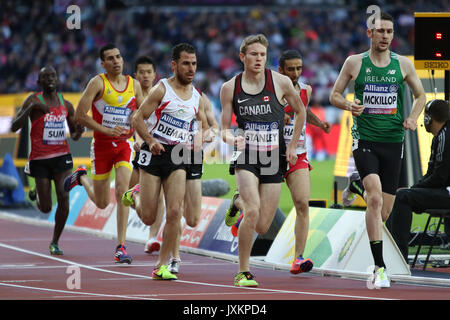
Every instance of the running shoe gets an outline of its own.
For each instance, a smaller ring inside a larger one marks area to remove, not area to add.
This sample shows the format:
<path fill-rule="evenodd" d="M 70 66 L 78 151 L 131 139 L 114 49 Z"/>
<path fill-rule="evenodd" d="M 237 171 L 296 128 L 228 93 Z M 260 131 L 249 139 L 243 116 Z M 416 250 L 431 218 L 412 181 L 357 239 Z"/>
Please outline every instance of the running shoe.
<path fill-rule="evenodd" d="M 132 260 L 132 257 L 128 255 L 126 251 L 126 247 L 122 244 L 123 245 L 118 245 L 115 252 L 114 259 L 116 263 L 124 263 L 131 264 Z"/>
<path fill-rule="evenodd" d="M 181 260 L 179 259 L 173 258 L 168 266 L 169 273 L 170 272 L 175 274 L 179 273 L 180 263 L 181 265 Z"/>
<path fill-rule="evenodd" d="M 243 287 L 257 287 L 258 285 L 258 283 L 254 280 L 254 276 L 249 272 L 239 272 L 236 276 L 234 281 L 234 285 L 236 286 Z"/>
<path fill-rule="evenodd" d="M 386 273 L 386 271 L 384 267 L 383 267 L 376 269 L 375 274 L 374 287 L 377 288 L 389 288 L 390 286 L 390 281 Z"/>
<path fill-rule="evenodd" d="M 80 178 L 82 176 L 88 173 L 84 166 L 80 166 L 70 175 L 65 178 L 64 183 L 64 189 L 67 193 L 68 192 L 74 187 L 78 185 L 82 185 Z"/>
<path fill-rule="evenodd" d="M 135 204 L 135 203 L 132 197 L 134 193 L 139 192 L 140 188 L 139 184 L 136 184 L 135 186 L 124 193 L 122 197 L 122 201 L 123 205 L 128 206 L 134 206 Z"/>
<path fill-rule="evenodd" d="M 349 183 L 347 187 L 343 190 L 342 197 L 342 202 L 345 207 L 349 206 L 353 203 L 356 198 L 356 195 L 359 194 L 363 196 L 364 189 L 361 182 L 359 174 L 356 170 L 355 172 L 354 172 L 350 175 L 349 179 Z"/>
<path fill-rule="evenodd" d="M 231 227 L 231 232 L 234 237 L 237 237 L 238 235 L 238 230 L 241 222 L 243 218 L 243 213 L 241 213 L 238 219 L 235 224 Z"/>
<path fill-rule="evenodd" d="M 145 246 L 145 252 L 149 254 L 156 252 L 160 250 L 160 246 L 161 246 L 159 242 L 154 238 L 148 240 Z"/>
<path fill-rule="evenodd" d="M 163 265 L 158 268 L 153 270 L 152 275 L 152 279 L 157 280 L 176 280 L 178 279 L 177 276 L 171 273 L 166 265 Z"/>
<path fill-rule="evenodd" d="M 234 225 L 238 219 L 239 217 L 237 214 L 239 210 L 235 205 L 235 202 L 236 200 L 239 196 L 239 191 L 237 190 L 235 190 L 229 207 L 225 215 L 225 224 L 230 227 Z"/>
<path fill-rule="evenodd" d="M 52 242 L 49 247 L 50 253 L 52 255 L 63 255 L 63 252 L 59 247 L 57 243 L 54 243 Z"/>
<path fill-rule="evenodd" d="M 28 191 L 28 196 L 31 201 L 35 201 L 37 196 L 36 190 L 35 188 L 33 189 L 30 188 L 29 193 Z"/>
<path fill-rule="evenodd" d="M 314 265 L 312 260 L 310 259 L 305 259 L 301 256 L 299 256 L 293 263 L 291 266 L 290 271 L 290 273 L 295 274 L 303 273 L 304 272 L 308 272 L 312 270 L 313 266 Z"/>

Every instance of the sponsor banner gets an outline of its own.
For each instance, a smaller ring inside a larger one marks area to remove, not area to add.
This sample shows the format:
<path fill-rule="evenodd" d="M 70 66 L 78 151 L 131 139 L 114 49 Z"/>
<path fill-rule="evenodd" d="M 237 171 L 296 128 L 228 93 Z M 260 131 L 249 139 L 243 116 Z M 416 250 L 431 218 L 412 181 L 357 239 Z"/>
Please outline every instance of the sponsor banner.
<path fill-rule="evenodd" d="M 115 195 L 115 189 L 111 187 L 110 192 L 110 202 L 108 206 L 104 209 L 100 209 L 89 199 L 85 202 L 79 213 L 77 218 L 74 223 L 75 226 L 84 227 L 97 230 L 102 230 L 108 220 L 113 214 L 116 210 L 117 205 Z"/>
<path fill-rule="evenodd" d="M 365 223 L 365 212 L 361 211 L 343 210 L 320 208 L 310 208 L 310 224 L 306 246 L 303 257 L 313 259 L 315 269 L 340 270 L 362 272 L 367 272 L 373 264 L 373 258 L 371 254 Z M 271 263 L 291 265 L 294 259 L 295 245 L 295 237 L 294 230 L 296 213 L 294 208 L 290 213 L 268 252 L 265 261 Z M 411 274 L 388 230 L 383 225 L 383 251 L 384 259 L 390 274 Z"/>

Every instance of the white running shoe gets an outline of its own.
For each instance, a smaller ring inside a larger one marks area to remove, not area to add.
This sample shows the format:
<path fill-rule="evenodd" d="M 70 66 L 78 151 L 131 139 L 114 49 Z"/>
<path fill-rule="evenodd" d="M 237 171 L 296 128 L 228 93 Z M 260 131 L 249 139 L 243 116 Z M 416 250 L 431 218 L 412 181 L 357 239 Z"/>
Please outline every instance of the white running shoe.
<path fill-rule="evenodd" d="M 172 273 L 176 274 L 179 273 L 180 263 L 181 265 L 181 260 L 179 259 L 175 259 L 173 258 L 170 262 L 168 266 L 168 270 Z"/>
<path fill-rule="evenodd" d="M 345 207 L 347 207 L 351 205 L 355 200 L 357 196 L 355 192 L 350 191 L 350 186 L 352 183 L 352 182 L 357 180 L 360 179 L 359 173 L 356 171 L 352 173 L 349 178 L 349 182 L 347 186 L 343 191 L 342 196 L 342 202 Z"/>
<path fill-rule="evenodd" d="M 379 288 L 389 288 L 390 286 L 390 281 L 387 275 L 386 271 L 383 267 L 376 269 L 375 274 L 374 287 L 378 289 Z"/>
<path fill-rule="evenodd" d="M 145 246 L 145 252 L 150 254 L 154 252 L 156 252 L 160 250 L 160 243 L 155 239 L 157 238 L 153 238 L 148 240 Z"/>

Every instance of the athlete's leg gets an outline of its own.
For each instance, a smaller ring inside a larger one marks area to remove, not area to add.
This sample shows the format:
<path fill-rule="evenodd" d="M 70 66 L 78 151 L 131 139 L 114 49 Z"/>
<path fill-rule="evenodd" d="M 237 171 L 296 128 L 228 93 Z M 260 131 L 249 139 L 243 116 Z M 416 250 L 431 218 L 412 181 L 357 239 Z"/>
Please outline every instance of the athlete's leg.
<path fill-rule="evenodd" d="M 117 241 L 118 245 L 123 244 L 126 239 L 126 232 L 128 223 L 129 211 L 129 207 L 124 205 L 121 200 L 123 194 L 128 190 L 129 182 L 131 175 L 131 169 L 127 166 L 119 165 L 115 170 L 115 196 L 117 200 Z"/>
<path fill-rule="evenodd" d="M 286 178 L 286 182 L 290 191 L 296 210 L 296 219 L 294 233 L 295 231 L 295 258 L 303 254 L 305 248 L 308 235 L 309 225 L 309 209 L 310 187 L 309 168 L 299 169 L 290 173 Z"/>
<path fill-rule="evenodd" d="M 198 223 L 200 218 L 201 210 L 202 197 L 201 180 L 199 179 L 190 179 L 186 181 L 186 191 L 184 201 L 184 216 L 186 220 L 187 225 L 191 227 L 195 227 Z"/>
<path fill-rule="evenodd" d="M 383 192 L 382 195 L 383 200 L 383 204 L 381 213 L 382 221 L 385 222 L 389 217 L 390 213 L 392 210 L 395 200 L 395 195 L 390 194 L 385 192 Z"/>
<path fill-rule="evenodd" d="M 198 223 L 200 218 L 201 212 L 202 193 L 201 188 L 201 179 L 190 179 L 186 181 L 186 188 L 185 197 L 183 203 L 183 215 L 185 219 L 188 226 L 194 228 Z M 181 220 L 180 220 L 178 229 L 177 238 L 175 242 L 175 245 L 172 251 L 172 259 L 180 259 L 179 249 L 180 245 L 180 241 L 182 230 Z"/>
<path fill-rule="evenodd" d="M 163 181 L 164 194 L 166 201 L 166 221 L 163 233 L 163 239 L 156 267 L 158 268 L 165 264 L 169 258 L 172 251 L 176 243 L 177 235 L 179 231 L 179 223 L 182 215 L 183 209 L 182 209 L 186 185 L 186 171 L 179 169 L 172 172 L 167 179 Z"/>
<path fill-rule="evenodd" d="M 66 223 L 69 212 L 69 194 L 64 189 L 64 181 L 66 176 L 70 175 L 72 170 L 70 169 L 64 172 L 55 174 L 54 179 L 55 188 L 57 199 L 57 206 L 55 216 L 55 223 L 53 236 L 52 243 L 58 243 L 60 237 L 62 233 Z"/>
<path fill-rule="evenodd" d="M 149 233 L 149 239 L 155 239 L 157 236 L 164 218 L 165 207 L 164 198 L 164 193 L 163 189 L 161 189 L 158 204 L 157 215 L 154 223 L 151 225 Z"/>
<path fill-rule="evenodd" d="M 36 202 L 38 207 L 40 211 L 44 213 L 48 213 L 51 211 L 52 207 L 52 193 L 51 180 L 48 178 L 35 177 L 35 184 L 37 197 L 36 198 Z"/>
<path fill-rule="evenodd" d="M 377 241 L 382 240 L 382 223 L 381 212 L 383 205 L 383 200 L 381 184 L 378 174 L 369 174 L 363 179 L 363 183 L 365 190 L 365 200 L 367 205 L 366 214 L 366 226 L 368 234 L 369 241 Z"/>
<path fill-rule="evenodd" d="M 137 168 L 133 168 L 130 179 L 129 186 L 128 184 L 129 189 L 133 187 L 137 184 L 139 183 L 139 169 Z"/>
<path fill-rule="evenodd" d="M 150 226 L 156 222 L 159 204 L 159 197 L 161 190 L 161 177 L 150 174 L 144 170 L 140 170 L 140 174 L 139 181 L 140 191 L 133 194 L 132 197 L 134 201 L 135 205 L 135 209 L 144 224 Z M 144 195 L 141 198 L 141 194 Z"/>
<path fill-rule="evenodd" d="M 260 212 L 258 222 L 256 226 L 256 232 L 261 235 L 266 233 L 270 227 L 273 221 L 276 211 L 278 207 L 281 193 L 281 182 L 279 183 L 264 183 L 259 185 L 260 205 Z"/>
<path fill-rule="evenodd" d="M 246 170 L 236 168 L 235 174 L 236 176 L 236 181 L 240 195 L 241 204 L 245 214 L 239 227 L 238 240 L 239 272 L 250 271 L 249 261 L 253 242 L 253 237 L 259 218 L 260 205 L 259 184 L 258 178 L 252 173 Z"/>
<path fill-rule="evenodd" d="M 104 177 L 100 178 L 96 177 L 94 180 L 87 175 L 81 175 L 80 180 L 87 193 L 90 200 L 94 202 L 97 207 L 101 209 L 105 209 L 109 205 L 110 201 L 110 178 L 109 174 Z"/>

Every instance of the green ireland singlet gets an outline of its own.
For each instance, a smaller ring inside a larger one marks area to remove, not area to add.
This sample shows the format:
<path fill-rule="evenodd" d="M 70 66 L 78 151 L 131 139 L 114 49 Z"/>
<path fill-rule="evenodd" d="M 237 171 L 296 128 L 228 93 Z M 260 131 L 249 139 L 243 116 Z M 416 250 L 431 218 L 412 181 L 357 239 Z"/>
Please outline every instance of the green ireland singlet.
<path fill-rule="evenodd" d="M 397 54 L 391 52 L 391 60 L 388 66 L 381 68 L 374 65 L 371 60 L 368 51 L 363 54 L 362 63 L 359 73 L 355 81 L 355 97 L 361 101 L 365 108 L 362 114 L 358 117 L 353 116 L 352 138 L 357 139 L 379 142 L 402 142 L 404 138 L 403 118 L 403 95 L 404 91 L 403 78 Z"/>

